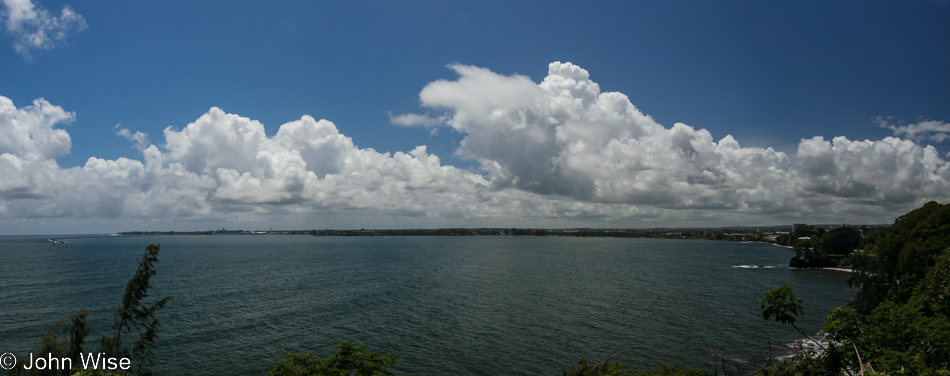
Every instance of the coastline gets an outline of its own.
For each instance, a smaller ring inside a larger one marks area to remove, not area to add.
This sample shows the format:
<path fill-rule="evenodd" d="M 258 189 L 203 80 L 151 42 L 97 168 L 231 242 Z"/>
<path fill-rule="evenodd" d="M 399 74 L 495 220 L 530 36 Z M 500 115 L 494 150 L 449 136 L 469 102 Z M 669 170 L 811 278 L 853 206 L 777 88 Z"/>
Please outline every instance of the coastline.
<path fill-rule="evenodd" d="M 853 268 L 833 267 L 820 267 L 816 268 L 789 268 L 792 269 L 810 269 L 825 270 L 841 272 L 852 273 L 854 272 Z"/>
<path fill-rule="evenodd" d="M 852 273 L 854 272 L 853 268 L 843 267 L 793 267 L 789 266 L 789 269 L 797 270 L 800 269 L 804 269 L 825 270 L 841 272 Z M 775 244 L 773 245 L 782 248 L 793 250 L 795 247 Z"/>

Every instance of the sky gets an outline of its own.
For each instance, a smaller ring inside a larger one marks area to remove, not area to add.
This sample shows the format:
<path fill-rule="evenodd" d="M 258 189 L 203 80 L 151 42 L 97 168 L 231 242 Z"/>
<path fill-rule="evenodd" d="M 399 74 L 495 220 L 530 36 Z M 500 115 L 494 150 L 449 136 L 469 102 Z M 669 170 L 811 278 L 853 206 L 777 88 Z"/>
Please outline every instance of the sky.
<path fill-rule="evenodd" d="M 505 227 L 563 228 L 584 227 L 629 228 L 779 225 L 794 223 L 884 224 L 929 201 L 950 201 L 950 2 L 929 0 L 891 1 L 708 2 L 700 1 L 514 1 L 454 2 L 432 1 L 299 1 L 105 2 L 97 0 L 0 0 L 0 234 L 108 233 L 139 230 Z"/>

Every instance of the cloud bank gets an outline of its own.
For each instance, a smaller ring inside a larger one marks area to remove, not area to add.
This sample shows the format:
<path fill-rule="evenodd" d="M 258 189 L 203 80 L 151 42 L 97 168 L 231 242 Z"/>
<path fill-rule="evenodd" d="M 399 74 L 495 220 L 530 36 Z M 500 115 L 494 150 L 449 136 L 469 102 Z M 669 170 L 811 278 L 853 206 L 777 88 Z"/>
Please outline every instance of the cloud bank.
<path fill-rule="evenodd" d="M 31 60 L 31 50 L 49 50 L 64 43 L 68 35 L 80 32 L 88 28 L 85 19 L 68 5 L 64 6 L 58 17 L 50 14 L 46 9 L 36 5 L 30 0 L 1 0 L 0 5 L 0 16 L 7 32 L 15 38 L 13 44 L 17 53 L 21 54 L 26 60 Z"/>
<path fill-rule="evenodd" d="M 62 168 L 55 162 L 71 149 L 70 135 L 58 126 L 71 122 L 75 115 L 42 99 L 19 109 L 6 97 L 0 97 L 0 223 L 30 225 L 84 220 L 110 227 L 110 231 L 128 230 L 127 226 L 182 229 L 180 223 L 238 223 L 250 226 L 277 221 L 293 228 L 352 227 L 528 226 L 565 227 L 579 226 L 634 227 L 697 225 L 773 224 L 801 220 L 816 222 L 882 223 L 929 200 L 946 201 L 950 192 L 950 164 L 932 147 L 918 144 L 917 131 L 900 133 L 909 137 L 856 141 L 842 137 L 802 139 L 794 156 L 767 148 L 742 147 L 730 134 L 716 140 L 709 131 L 677 123 L 668 129 L 640 111 L 622 93 L 602 92 L 586 70 L 569 63 L 554 62 L 540 85 L 521 75 L 506 76 L 473 66 L 450 65 L 459 78 L 432 82 L 419 92 L 422 105 L 437 114 L 390 116 L 400 126 L 449 127 L 465 135 L 456 154 L 477 161 L 480 172 L 445 165 L 423 145 L 407 152 L 384 153 L 357 147 L 330 122 L 309 116 L 281 125 L 275 135 L 266 135 L 262 123 L 214 107 L 184 128 L 165 128 L 163 145 L 152 144 L 148 135 L 117 127 L 117 135 L 129 139 L 142 154 L 141 160 L 89 158 L 83 167 Z"/>
<path fill-rule="evenodd" d="M 830 142 L 820 138 L 802 139 L 795 159 L 772 149 L 742 147 L 730 134 L 716 141 L 709 132 L 678 123 L 667 129 L 637 109 L 623 93 L 601 92 L 586 70 L 569 63 L 550 63 L 548 75 L 539 85 L 522 76 L 502 76 L 485 69 L 461 65 L 449 66 L 460 76 L 458 80 L 430 82 L 419 95 L 424 106 L 450 113 L 447 125 L 466 135 L 458 154 L 478 161 L 490 178 L 493 189 L 513 188 L 542 195 L 562 195 L 578 201 L 679 210 L 717 210 L 729 213 L 783 213 L 791 215 L 835 217 L 840 212 L 859 214 L 867 218 L 916 205 L 932 199 L 946 199 L 950 173 L 947 162 L 933 147 L 914 143 L 926 137 L 943 140 L 945 124 L 923 123 L 895 130 L 896 134 L 910 136 L 911 140 L 891 138 L 875 141 L 852 141 L 840 136 Z"/>

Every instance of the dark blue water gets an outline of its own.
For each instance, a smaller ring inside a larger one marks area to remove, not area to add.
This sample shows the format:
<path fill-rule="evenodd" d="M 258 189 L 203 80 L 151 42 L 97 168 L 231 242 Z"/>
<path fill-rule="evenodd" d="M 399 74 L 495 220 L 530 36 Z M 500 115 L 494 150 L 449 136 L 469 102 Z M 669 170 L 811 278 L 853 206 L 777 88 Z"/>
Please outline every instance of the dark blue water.
<path fill-rule="evenodd" d="M 0 237 L 0 352 L 26 353 L 53 323 L 84 307 L 94 327 L 90 342 L 107 332 L 126 285 L 137 265 L 136 258 L 149 243 L 162 244 L 157 276 L 152 279 L 154 296 L 175 295 L 159 316 L 162 326 L 152 368 L 162 374 L 222 375 L 264 375 L 285 351 L 331 356 L 334 345 L 347 340 L 369 345 L 369 350 L 402 355 L 396 370 L 417 375 L 554 375 L 583 357 L 599 362 L 607 358 L 647 368 L 669 363 L 712 368 L 726 358 L 727 368 L 747 371 L 768 357 L 768 340 L 775 344 L 776 355 L 799 336 L 792 328 L 761 319 L 759 303 L 768 289 L 789 284 L 804 301 L 805 315 L 796 323 L 817 332 L 830 308 L 845 304 L 850 294 L 844 272 L 783 269 L 792 252 L 771 245 L 687 240 L 521 237 L 365 237 L 353 238 L 294 236 L 171 236 L 69 239 L 65 245 L 52 245 L 43 237 Z M 740 265 L 760 265 L 774 268 L 736 268 Z"/>

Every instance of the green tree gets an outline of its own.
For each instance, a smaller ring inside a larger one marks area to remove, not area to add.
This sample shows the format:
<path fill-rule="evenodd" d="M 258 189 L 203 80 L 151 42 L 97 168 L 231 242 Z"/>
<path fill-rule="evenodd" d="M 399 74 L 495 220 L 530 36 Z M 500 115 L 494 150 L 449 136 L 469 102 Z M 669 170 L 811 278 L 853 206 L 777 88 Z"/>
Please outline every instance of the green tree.
<path fill-rule="evenodd" d="M 386 368 L 394 365 L 400 356 L 391 354 L 381 355 L 377 352 L 365 353 L 366 346 L 350 342 L 344 342 L 336 346 L 336 354 L 328 358 L 322 359 L 313 359 L 314 351 L 306 354 L 283 353 L 282 358 L 267 375 L 272 376 L 377 376 L 400 375 Z"/>
<path fill-rule="evenodd" d="M 588 364 L 586 359 L 582 358 L 577 365 L 572 366 L 562 371 L 562 376 L 699 376 L 706 375 L 706 372 L 702 369 L 665 364 L 656 369 L 642 370 L 630 369 L 629 364 L 623 363 L 617 363 L 607 360 L 602 364 Z"/>
<path fill-rule="evenodd" d="M 67 358 L 71 359 L 73 367 L 79 364 L 79 358 L 83 350 L 84 339 L 91 329 L 91 325 L 86 322 L 88 311 L 81 310 L 70 316 L 69 321 L 59 321 L 50 328 L 45 336 L 35 342 L 35 349 L 31 352 L 36 357 L 53 357 L 59 359 Z M 8 375 L 25 376 L 49 376 L 68 375 L 70 370 L 46 369 L 42 370 L 35 368 L 28 370 L 23 368 L 24 364 L 20 363 L 17 367 L 8 371 Z"/>
<path fill-rule="evenodd" d="M 841 343 L 848 342 L 853 342 L 862 334 L 861 325 L 862 318 L 856 311 L 843 307 L 837 307 L 831 311 L 826 318 L 824 327 L 819 333 L 825 335 L 828 340 Z"/>
<path fill-rule="evenodd" d="M 67 356 L 72 360 L 74 365 L 79 364 L 80 357 L 83 352 L 85 342 L 85 338 L 93 327 L 85 321 L 88 314 L 88 310 L 82 309 L 75 314 L 71 315 L 68 324 L 64 328 L 66 333 L 68 333 L 69 343 L 67 350 Z"/>
<path fill-rule="evenodd" d="M 855 351 L 851 351 L 852 346 L 855 350 L 854 341 L 861 333 L 860 317 L 855 311 L 841 307 L 834 309 L 826 320 L 826 324 L 820 333 L 825 334 L 828 341 L 826 346 L 794 325 L 795 318 L 803 313 L 801 304 L 803 300 L 793 295 L 791 287 L 783 286 L 772 290 L 766 294 L 766 299 L 762 301 L 763 318 L 768 319 L 773 318 L 779 322 L 790 324 L 803 335 L 815 342 L 823 350 L 820 352 L 809 352 L 798 355 L 794 358 L 792 363 L 785 362 L 761 368 L 756 374 L 765 375 L 817 375 L 838 376 L 844 374 L 851 375 L 856 363 Z"/>
<path fill-rule="evenodd" d="M 588 364 L 586 359 L 581 358 L 577 365 L 572 366 L 562 371 L 562 376 L 633 376 L 633 370 L 627 370 L 628 364 L 622 363 L 614 363 L 607 360 L 601 365 L 593 364 Z"/>
<path fill-rule="evenodd" d="M 816 340 L 795 325 L 796 316 L 803 315 L 802 304 L 803 300 L 794 295 L 791 287 L 787 286 L 783 286 L 770 290 L 765 294 L 766 298 L 761 301 L 762 315 L 765 320 L 773 319 L 783 324 L 789 324 L 800 333 L 813 341 L 824 350 L 820 342 Z"/>
<path fill-rule="evenodd" d="M 151 289 L 150 280 L 156 275 L 155 265 L 158 261 L 159 245 L 148 245 L 143 255 L 138 259 L 139 265 L 132 279 L 128 281 L 123 299 L 114 316 L 113 335 L 103 335 L 100 340 L 99 350 L 111 357 L 132 359 L 136 374 L 149 375 L 153 373 L 144 367 L 144 363 L 151 363 L 150 356 L 158 338 L 158 331 L 161 325 L 155 315 L 157 311 L 165 306 L 172 296 L 167 296 L 152 304 L 145 303 Z M 124 335 L 137 336 L 130 345 Z"/>
<path fill-rule="evenodd" d="M 864 357 L 878 369 L 897 370 L 903 369 L 915 374 L 929 374 L 942 371 L 950 375 L 950 313 L 950 248 L 947 248 L 941 257 L 927 273 L 907 303 L 888 300 L 874 308 L 865 319 L 866 323 L 862 328 L 862 334 L 856 341 Z"/>
<path fill-rule="evenodd" d="M 850 254 L 861 245 L 862 239 L 861 232 L 857 229 L 852 227 L 844 226 L 845 227 L 836 228 L 829 231 L 820 239 L 820 247 L 826 254 L 842 256 Z"/>
<path fill-rule="evenodd" d="M 854 258 L 855 272 L 848 281 L 850 285 L 858 287 L 859 291 L 852 303 L 853 308 L 863 315 L 870 313 L 874 308 L 886 300 L 891 300 L 898 304 L 908 302 L 918 283 L 927 271 L 935 265 L 936 258 L 945 249 L 950 246 L 950 205 L 942 205 L 935 202 L 929 202 L 922 207 L 897 218 L 892 226 L 874 235 L 875 242 L 866 247 L 865 252 Z"/>
<path fill-rule="evenodd" d="M 665 364 L 660 366 L 660 368 L 647 370 L 638 370 L 634 371 L 633 376 L 696 376 L 709 375 L 703 370 L 698 368 L 686 367 Z M 717 371 L 712 375 L 718 375 Z"/>
<path fill-rule="evenodd" d="M 797 224 L 794 228 L 793 232 L 791 232 L 792 241 L 795 242 L 798 238 L 805 237 L 809 237 L 813 236 L 816 232 L 815 227 L 811 225 L 803 224 Z"/>
<path fill-rule="evenodd" d="M 837 370 L 843 370 L 850 375 L 856 368 L 863 372 L 864 364 L 858 363 L 861 359 L 858 350 L 857 342 L 862 334 L 862 323 L 863 319 L 856 311 L 843 307 L 837 307 L 831 311 L 826 318 L 824 328 L 818 333 L 825 335 L 828 342 L 827 350 L 823 355 L 825 368 L 841 373 Z"/>

